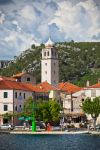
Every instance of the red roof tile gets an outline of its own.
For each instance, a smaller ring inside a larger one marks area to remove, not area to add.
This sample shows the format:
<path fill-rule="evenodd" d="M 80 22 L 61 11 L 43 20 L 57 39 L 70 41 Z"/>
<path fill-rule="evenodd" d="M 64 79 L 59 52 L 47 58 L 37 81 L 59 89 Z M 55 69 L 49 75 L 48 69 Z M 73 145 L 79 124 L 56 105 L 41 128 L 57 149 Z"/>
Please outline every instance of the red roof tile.
<path fill-rule="evenodd" d="M 58 86 L 60 89 L 61 90 L 68 93 L 69 94 L 77 92 L 81 90 L 82 88 L 75 85 L 71 83 L 67 82 L 63 83 L 64 82 L 60 83 L 59 82 Z"/>
<path fill-rule="evenodd" d="M 3 90 L 5 89 L 10 90 L 20 90 L 31 91 L 41 93 L 49 92 L 46 90 L 44 89 L 46 88 L 41 88 L 38 84 L 38 86 L 26 83 L 16 82 L 17 81 L 5 80 L 3 77 L 0 81 L 0 89 Z"/>
<path fill-rule="evenodd" d="M 46 92 L 49 92 L 50 90 L 57 91 L 61 89 L 56 88 L 58 87 L 53 86 L 47 82 L 43 82 L 39 84 L 36 86 Z"/>
<path fill-rule="evenodd" d="M 27 73 L 25 72 L 21 72 L 23 73 L 18 73 L 18 74 L 11 76 L 14 78 L 20 77 L 24 75 L 25 74 Z"/>
<path fill-rule="evenodd" d="M 16 81 L 16 79 L 11 77 L 0 76 L 0 80 L 5 80 Z"/>
<path fill-rule="evenodd" d="M 97 84 L 87 87 L 89 88 L 100 88 L 100 83 L 98 83 Z"/>
<path fill-rule="evenodd" d="M 46 91 L 45 90 L 41 88 L 36 85 L 32 85 L 32 84 L 25 83 L 26 88 L 27 87 L 32 91 L 40 93 L 45 93 Z"/>
<path fill-rule="evenodd" d="M 6 89 L 12 90 L 10 89 L 19 90 L 25 90 L 30 91 L 30 89 L 29 88 L 25 86 L 25 84 L 19 82 L 7 80 L 0 80 L 0 89 L 3 89 L 1 90 Z"/>
<path fill-rule="evenodd" d="M 59 90 L 59 89 L 53 86 L 46 82 L 41 83 L 37 85 L 34 85 L 26 83 L 19 82 L 11 80 L 13 78 L 9 78 L 3 77 L 4 78 L 0 78 L 0 89 L 3 89 L 1 90 L 6 89 L 12 90 L 10 89 L 15 90 L 23 90 L 32 91 L 40 93 L 46 93 L 50 91 L 50 90 L 54 90 L 55 91 Z"/>

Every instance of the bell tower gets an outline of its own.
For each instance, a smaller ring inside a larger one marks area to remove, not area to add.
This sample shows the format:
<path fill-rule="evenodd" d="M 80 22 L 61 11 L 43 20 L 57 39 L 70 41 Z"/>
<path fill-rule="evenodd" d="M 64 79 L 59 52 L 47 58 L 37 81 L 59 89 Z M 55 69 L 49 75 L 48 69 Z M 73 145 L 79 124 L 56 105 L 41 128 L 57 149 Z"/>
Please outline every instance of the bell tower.
<path fill-rule="evenodd" d="M 46 48 L 42 49 L 42 53 L 41 68 L 41 82 L 45 82 L 46 81 L 51 84 L 53 85 L 57 85 L 59 81 L 59 67 L 58 54 L 57 50 L 54 46 L 52 41 L 51 40 L 50 38 L 46 44 L 45 42 L 45 47 Z"/>

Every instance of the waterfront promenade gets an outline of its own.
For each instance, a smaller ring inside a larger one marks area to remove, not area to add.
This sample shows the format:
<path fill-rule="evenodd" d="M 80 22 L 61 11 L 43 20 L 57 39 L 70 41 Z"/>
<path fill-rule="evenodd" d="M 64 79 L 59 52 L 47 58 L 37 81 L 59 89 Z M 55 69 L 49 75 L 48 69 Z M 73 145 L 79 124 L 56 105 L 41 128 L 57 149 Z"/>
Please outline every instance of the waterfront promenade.
<path fill-rule="evenodd" d="M 3 130 L 1 131 L 0 132 L 0 133 L 13 134 L 31 134 L 36 135 L 34 134 L 39 135 L 37 134 L 42 135 L 42 134 L 45 135 L 49 134 L 53 135 L 51 134 L 56 135 L 69 134 L 87 134 L 100 135 L 100 130 L 99 132 L 97 131 L 86 131 L 88 130 L 80 131 L 39 131 L 33 132 L 30 130 L 15 130 L 11 131 L 7 130 Z"/>

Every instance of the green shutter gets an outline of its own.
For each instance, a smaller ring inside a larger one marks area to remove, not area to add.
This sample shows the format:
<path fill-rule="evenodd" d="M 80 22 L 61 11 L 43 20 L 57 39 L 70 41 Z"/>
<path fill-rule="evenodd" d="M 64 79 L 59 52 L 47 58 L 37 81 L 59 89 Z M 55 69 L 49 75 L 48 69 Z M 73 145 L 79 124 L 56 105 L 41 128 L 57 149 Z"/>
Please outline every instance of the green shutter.
<path fill-rule="evenodd" d="M 8 92 L 4 92 L 4 98 L 8 98 Z"/>

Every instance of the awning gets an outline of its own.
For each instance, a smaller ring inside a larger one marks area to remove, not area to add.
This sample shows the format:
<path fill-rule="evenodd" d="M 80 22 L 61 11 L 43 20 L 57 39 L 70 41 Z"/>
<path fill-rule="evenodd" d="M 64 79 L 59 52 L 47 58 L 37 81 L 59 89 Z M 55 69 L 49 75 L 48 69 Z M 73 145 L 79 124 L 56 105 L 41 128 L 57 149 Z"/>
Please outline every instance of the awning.
<path fill-rule="evenodd" d="M 19 117 L 18 120 L 23 120 L 27 121 L 32 120 L 32 117 Z"/>
<path fill-rule="evenodd" d="M 75 118 L 84 116 L 86 115 L 82 112 L 79 113 L 71 112 L 65 115 L 67 115 L 67 116 Z"/>

